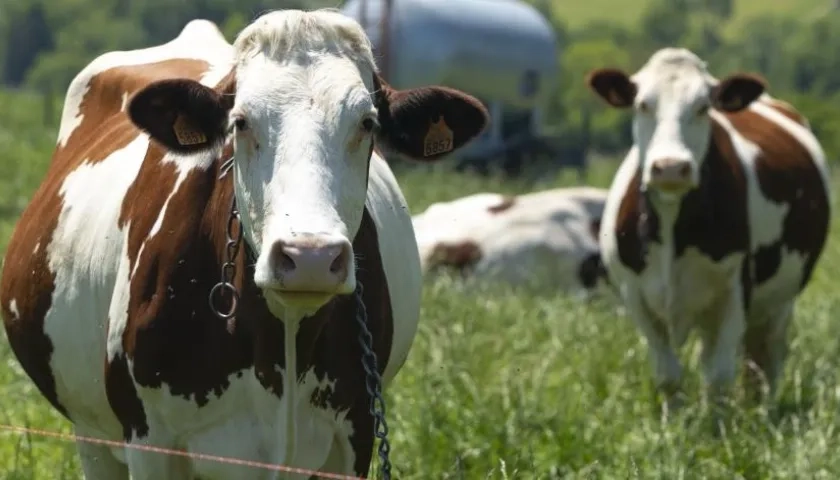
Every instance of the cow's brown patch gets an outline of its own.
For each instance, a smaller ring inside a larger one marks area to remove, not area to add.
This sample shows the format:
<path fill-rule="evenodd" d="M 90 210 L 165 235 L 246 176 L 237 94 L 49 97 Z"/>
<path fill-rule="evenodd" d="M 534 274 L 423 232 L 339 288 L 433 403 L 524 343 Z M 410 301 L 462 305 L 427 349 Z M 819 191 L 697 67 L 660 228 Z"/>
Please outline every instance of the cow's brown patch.
<path fill-rule="evenodd" d="M 647 241 L 660 241 L 658 225 L 658 218 L 655 213 L 647 208 L 645 197 L 641 190 L 641 174 L 637 171 L 627 188 L 622 198 L 616 220 L 614 234 L 616 236 L 618 256 L 622 263 L 637 274 L 641 274 L 646 266 Z"/>
<path fill-rule="evenodd" d="M 440 242 L 435 245 L 430 256 L 432 265 L 436 265 L 454 268 L 461 271 L 468 269 L 474 265 L 482 258 L 483 254 L 480 245 L 470 239 L 456 242 Z"/>
<path fill-rule="evenodd" d="M 802 289 L 808 283 L 815 265 L 824 247 L 828 231 L 830 207 L 822 177 L 807 150 L 781 126 L 766 120 L 758 114 L 747 110 L 730 117 L 730 121 L 745 138 L 761 146 L 761 151 L 755 163 L 755 169 L 762 194 L 773 202 L 790 205 L 784 222 L 782 236 L 777 243 L 762 248 L 756 253 L 755 268 L 759 281 L 765 280 L 775 274 L 780 265 L 782 246 L 801 253 L 806 257 L 804 276 L 801 283 Z"/>
<path fill-rule="evenodd" d="M 55 285 L 55 274 L 50 269 L 47 256 L 63 205 L 60 190 L 67 176 L 84 163 L 95 164 L 107 158 L 114 152 L 128 145 L 139 133 L 121 109 L 125 97 L 153 80 L 188 75 L 198 78 L 207 70 L 206 62 L 179 59 L 150 64 L 113 68 L 95 75 L 89 82 L 87 91 L 80 105 L 81 122 L 68 137 L 64 146 L 57 146 L 44 179 L 35 192 L 30 203 L 24 210 L 10 239 L 4 262 L 0 295 L 5 326 L 11 347 L 23 368 L 50 403 L 67 418 L 71 417 L 57 398 L 54 379 L 50 364 L 53 347 L 52 342 L 44 333 L 44 319 L 50 308 Z"/>
<path fill-rule="evenodd" d="M 123 352 L 115 355 L 109 362 L 106 358 L 104 368 L 105 388 L 109 404 L 112 410 L 121 423 L 123 440 L 129 442 L 135 436 L 143 438 L 148 435 L 149 428 L 145 411 L 129 371 L 127 355 Z"/>
<path fill-rule="evenodd" d="M 43 329 L 45 318 L 52 304 L 52 297 L 55 287 L 55 274 L 50 270 L 48 260 L 48 248 L 53 238 L 62 204 L 58 191 L 61 182 L 54 178 L 50 178 L 35 192 L 34 200 L 24 211 L 11 237 L 5 257 L 0 285 L 0 300 L 5 328 L 10 345 L 23 369 L 30 377 L 44 397 L 65 417 L 71 417 L 57 397 L 55 381 L 50 363 L 54 345 Z M 33 253 L 37 244 L 39 249 Z"/>
<path fill-rule="evenodd" d="M 516 202 L 516 198 L 513 196 L 504 196 L 500 203 L 488 207 L 488 211 L 493 214 L 497 214 L 505 211 L 512 207 Z"/>

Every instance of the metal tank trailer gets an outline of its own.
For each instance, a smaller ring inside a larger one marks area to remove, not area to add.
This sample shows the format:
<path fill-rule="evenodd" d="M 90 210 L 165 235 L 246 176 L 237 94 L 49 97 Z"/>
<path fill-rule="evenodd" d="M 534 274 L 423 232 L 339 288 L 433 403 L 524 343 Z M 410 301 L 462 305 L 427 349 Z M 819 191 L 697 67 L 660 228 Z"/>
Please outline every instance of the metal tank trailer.
<path fill-rule="evenodd" d="M 397 88 L 407 88 L 433 84 L 445 85 L 471 93 L 485 103 L 492 117 L 490 128 L 466 148 L 456 154 L 456 168 L 460 170 L 471 167 L 486 173 L 490 162 L 501 158 L 504 169 L 510 173 L 518 171 L 525 156 L 532 154 L 555 155 L 551 142 L 539 135 L 542 119 L 542 108 L 559 79 L 557 38 L 549 22 L 532 6 L 517 0 L 347 0 L 342 9 L 344 14 L 355 19 L 364 27 L 374 46 L 378 64 L 386 80 Z"/>

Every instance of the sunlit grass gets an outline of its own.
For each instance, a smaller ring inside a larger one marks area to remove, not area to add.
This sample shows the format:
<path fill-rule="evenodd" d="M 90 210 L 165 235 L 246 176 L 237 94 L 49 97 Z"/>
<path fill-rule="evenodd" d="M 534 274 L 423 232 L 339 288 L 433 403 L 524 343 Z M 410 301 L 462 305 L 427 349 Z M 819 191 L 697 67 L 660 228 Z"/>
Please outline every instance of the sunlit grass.
<path fill-rule="evenodd" d="M 834 455 L 838 435 L 840 403 L 840 323 L 833 317 L 840 308 L 840 295 L 830 272 L 840 270 L 840 241 L 834 233 L 814 280 L 800 302 L 789 364 L 783 381 L 779 411 L 770 416 L 758 409 L 737 410 L 723 437 L 714 437 L 699 402 L 676 419 L 663 424 L 653 404 L 645 346 L 608 292 L 590 304 L 544 291 L 513 290 L 502 286 L 467 287 L 447 276 L 427 281 L 424 296 L 422 323 L 409 359 L 387 394 L 393 464 L 400 479 L 451 478 L 535 479 L 568 478 L 618 479 L 743 478 L 747 479 L 836 478 L 840 471 L 840 457 Z M 52 439 L 0 433 L 0 478 L 24 480 L 81 477 L 73 445 Z M 68 426 L 37 393 L 12 356 L 4 339 L 0 344 L 0 422 L 69 432 Z M 518 191 L 529 187 L 440 171 L 416 170 L 399 175 L 414 212 L 420 211 L 431 202 L 484 190 Z M 687 360 L 689 393 L 698 400 L 701 387 L 694 342 L 683 352 Z M 614 165 L 598 164 L 587 182 L 601 186 L 608 184 Z M 548 180 L 541 186 L 569 184 L 574 176 L 566 174 Z"/>

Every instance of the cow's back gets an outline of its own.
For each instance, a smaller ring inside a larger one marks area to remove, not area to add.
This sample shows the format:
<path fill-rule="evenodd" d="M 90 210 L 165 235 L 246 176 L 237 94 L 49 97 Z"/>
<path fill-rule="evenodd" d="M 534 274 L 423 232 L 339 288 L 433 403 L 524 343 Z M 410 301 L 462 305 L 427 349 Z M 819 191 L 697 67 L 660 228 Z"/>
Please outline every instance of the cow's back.
<path fill-rule="evenodd" d="M 586 187 L 578 188 L 558 188 L 509 197 L 493 193 L 481 193 L 434 205 L 414 219 L 421 251 L 426 269 L 438 264 L 469 267 L 474 277 L 519 283 L 550 279 L 548 283 L 559 289 L 578 287 L 578 267 L 585 258 L 597 252 L 597 242 L 592 228 L 600 217 L 606 195 L 604 190 Z"/>
<path fill-rule="evenodd" d="M 421 260 L 422 267 L 425 272 L 436 265 L 437 246 L 441 244 L 452 245 L 462 243 L 468 240 L 466 233 L 480 231 L 492 218 L 495 211 L 509 207 L 511 198 L 497 193 L 483 192 L 465 196 L 449 201 L 444 201 L 433 203 L 424 211 L 411 217 Z"/>
<path fill-rule="evenodd" d="M 709 150 L 729 156 L 725 162 L 741 164 L 745 181 L 730 181 L 732 188 L 746 188 L 746 195 L 735 195 L 731 192 L 714 191 L 710 193 L 721 198 L 746 198 L 746 205 L 731 205 L 731 211 L 746 209 L 747 230 L 749 237 L 749 307 L 760 316 L 792 300 L 806 285 L 824 246 L 830 221 L 830 179 L 824 152 L 809 126 L 807 119 L 790 104 L 765 95 L 742 112 L 725 114 L 717 111 L 711 113 L 716 133 L 711 139 L 718 144 Z M 638 277 L 647 268 L 647 260 L 641 254 L 643 243 L 651 240 L 638 238 L 640 230 L 638 225 L 641 196 L 638 191 L 638 149 L 634 146 L 628 153 L 613 179 L 601 226 L 600 245 L 603 258 L 609 274 L 616 283 L 637 283 Z M 620 242 L 634 248 L 619 248 Z M 727 229 L 719 235 L 732 235 Z"/>
<path fill-rule="evenodd" d="M 73 79 L 66 94 L 56 149 L 45 177 L 21 216 L 10 240 L 3 267 L 0 302 L 10 344 L 24 368 L 48 400 L 64 414 L 96 430 L 110 433 L 121 429 L 109 409 L 102 379 L 110 312 L 113 297 L 128 294 L 120 289 L 127 283 L 125 249 L 128 219 L 124 217 L 124 199 L 149 151 L 149 139 L 128 120 L 125 110 L 129 97 L 150 82 L 170 78 L 194 78 L 213 86 L 229 71 L 231 48 L 212 23 L 200 20 L 189 23 L 175 40 L 159 46 L 132 51 L 106 53 L 90 63 Z M 170 192 L 155 190 L 141 194 L 142 201 Z"/>

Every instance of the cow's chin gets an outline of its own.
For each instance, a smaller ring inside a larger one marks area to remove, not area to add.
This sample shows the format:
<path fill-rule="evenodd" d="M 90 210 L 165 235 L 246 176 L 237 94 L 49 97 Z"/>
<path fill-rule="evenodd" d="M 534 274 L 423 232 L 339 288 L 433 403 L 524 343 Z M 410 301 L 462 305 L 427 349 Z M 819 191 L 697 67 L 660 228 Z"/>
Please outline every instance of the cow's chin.
<path fill-rule="evenodd" d="M 680 183 L 678 184 L 667 184 L 647 185 L 647 190 L 654 193 L 660 202 L 667 204 L 678 204 L 682 199 L 694 186 L 688 183 Z"/>
<path fill-rule="evenodd" d="M 300 292 L 288 291 L 268 288 L 263 290 L 263 294 L 270 312 L 282 320 L 298 321 L 304 317 L 315 315 L 314 314 L 336 296 L 336 292 L 309 292 L 311 291 Z"/>

